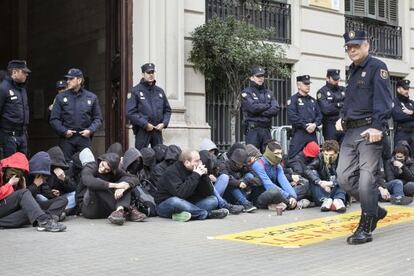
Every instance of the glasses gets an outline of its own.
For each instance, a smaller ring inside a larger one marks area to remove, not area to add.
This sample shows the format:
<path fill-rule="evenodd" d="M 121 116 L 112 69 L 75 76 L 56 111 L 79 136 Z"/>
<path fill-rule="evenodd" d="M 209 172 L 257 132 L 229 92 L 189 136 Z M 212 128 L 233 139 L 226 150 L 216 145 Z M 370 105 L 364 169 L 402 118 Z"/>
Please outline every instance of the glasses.
<path fill-rule="evenodd" d="M 149 74 L 154 74 L 156 72 L 154 71 L 149 71 L 145 73 Z"/>

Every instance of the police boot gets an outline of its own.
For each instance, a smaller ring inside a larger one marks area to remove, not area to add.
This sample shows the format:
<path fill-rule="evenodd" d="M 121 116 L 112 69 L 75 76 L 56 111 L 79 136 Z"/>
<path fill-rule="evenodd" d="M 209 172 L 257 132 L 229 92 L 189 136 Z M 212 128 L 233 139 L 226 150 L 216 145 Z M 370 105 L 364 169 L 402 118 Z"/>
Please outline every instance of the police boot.
<path fill-rule="evenodd" d="M 374 216 L 368 216 L 367 214 L 363 213 L 361 215 L 360 221 L 357 228 L 353 234 L 349 237 L 347 239 L 347 243 L 353 245 L 361 244 L 365 243 L 373 241 L 372 240 L 372 234 L 371 234 L 373 226 L 377 218 Z"/>
<path fill-rule="evenodd" d="M 382 206 L 378 206 L 377 217 L 372 227 L 372 231 L 374 231 L 376 229 L 378 221 L 384 219 L 387 215 L 387 211 L 386 209 L 381 207 Z"/>

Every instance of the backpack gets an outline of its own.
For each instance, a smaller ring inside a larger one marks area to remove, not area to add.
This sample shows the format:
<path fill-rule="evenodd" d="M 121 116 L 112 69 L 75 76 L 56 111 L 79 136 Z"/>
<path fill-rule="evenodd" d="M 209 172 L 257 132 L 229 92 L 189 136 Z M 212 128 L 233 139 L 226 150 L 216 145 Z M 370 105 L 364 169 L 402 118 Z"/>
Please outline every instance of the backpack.
<path fill-rule="evenodd" d="M 145 188 L 139 185 L 134 188 L 132 195 L 133 195 L 133 201 L 138 210 L 143 213 L 149 217 L 152 217 L 157 216 L 156 210 L 156 206 L 154 198 Z"/>

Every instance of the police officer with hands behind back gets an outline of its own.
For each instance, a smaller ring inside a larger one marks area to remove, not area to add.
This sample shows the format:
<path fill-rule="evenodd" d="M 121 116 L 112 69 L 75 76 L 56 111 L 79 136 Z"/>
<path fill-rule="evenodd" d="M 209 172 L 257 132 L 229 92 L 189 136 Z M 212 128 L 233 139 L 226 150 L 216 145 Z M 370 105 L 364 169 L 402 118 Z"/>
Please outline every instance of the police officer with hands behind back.
<path fill-rule="evenodd" d="M 335 125 L 340 116 L 340 111 L 342 108 L 345 97 L 345 89 L 343 86 L 339 86 L 340 74 L 340 69 L 328 69 L 326 77 L 326 85 L 319 89 L 317 93 L 317 101 L 323 116 L 322 122 L 323 124 L 323 135 L 325 140 L 335 140 L 340 143 L 343 137 L 343 133 L 336 130 Z"/>
<path fill-rule="evenodd" d="M 383 148 L 382 138 L 387 126 L 387 121 L 391 115 L 392 104 L 390 80 L 387 67 L 384 62 L 369 55 L 370 46 L 367 40 L 367 35 L 365 31 L 350 31 L 344 34 L 345 46 L 348 56 L 354 62 L 350 65 L 344 105 L 340 117 L 336 124 L 337 130 L 345 130 L 345 135 L 341 147 L 337 172 L 339 185 L 347 192 L 360 201 L 362 211 L 358 227 L 355 231 L 346 241 L 350 244 L 360 244 L 372 241 L 372 232 L 376 228 L 377 222 L 386 216 L 387 211 L 378 205 L 378 189 L 376 180 L 380 171 L 380 165 Z"/>
<path fill-rule="evenodd" d="M 272 118 L 278 115 L 280 108 L 274 96 L 272 91 L 266 88 L 264 83 L 265 79 L 265 70 L 261 67 L 255 67 L 250 70 L 250 77 L 249 86 L 242 91 L 241 105 L 245 122 L 245 135 L 246 144 L 252 144 L 263 152 L 265 148 L 266 143 L 272 139 L 271 136 L 270 129 L 272 126 Z"/>
<path fill-rule="evenodd" d="M 171 108 L 163 89 L 156 85 L 155 74 L 155 65 L 152 63 L 147 63 L 141 66 L 142 72 L 142 78 L 139 84 L 133 87 L 131 93 L 128 93 L 127 100 L 127 117 L 132 123 L 135 136 L 135 147 L 139 150 L 151 144 L 152 147 L 163 143 L 162 130 L 168 126 L 171 115 Z"/>
<path fill-rule="evenodd" d="M 60 146 L 65 155 L 66 160 L 70 160 L 74 153 L 82 151 L 85 148 L 91 148 L 91 136 L 102 126 L 102 117 L 98 99 L 96 95 L 82 87 L 84 80 L 83 74 L 80 69 L 72 68 L 65 77 L 67 81 L 67 90 L 58 94 L 55 99 L 51 113 L 50 119 L 50 123 L 52 127 L 60 137 Z"/>
<path fill-rule="evenodd" d="M 289 147 L 289 160 L 299 153 L 308 142 L 313 141 L 318 142 L 316 133 L 317 127 L 321 125 L 322 119 L 322 115 L 319 106 L 314 98 L 309 95 L 310 89 L 310 75 L 303 75 L 296 78 L 298 91 L 297 93 L 291 96 L 287 103 L 287 110 L 288 118 L 292 126 L 292 138 Z"/>
<path fill-rule="evenodd" d="M 25 89 L 27 77 L 31 72 L 27 65 L 26 61 L 22 60 L 13 60 L 9 62 L 7 67 L 8 73 L 0 84 L 0 158 L 5 158 L 16 152 L 21 152 L 27 155 L 27 126 L 29 122 L 29 111 L 27 93 Z"/>

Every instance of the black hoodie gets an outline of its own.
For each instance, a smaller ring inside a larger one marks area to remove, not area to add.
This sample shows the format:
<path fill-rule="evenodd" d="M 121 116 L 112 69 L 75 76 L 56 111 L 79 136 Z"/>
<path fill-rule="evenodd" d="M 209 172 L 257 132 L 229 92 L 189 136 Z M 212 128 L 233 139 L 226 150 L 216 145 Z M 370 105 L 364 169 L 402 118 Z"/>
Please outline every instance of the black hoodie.
<path fill-rule="evenodd" d="M 153 149 L 155 153 L 156 164 L 157 164 L 163 161 L 166 155 L 166 152 L 168 148 L 169 147 L 163 144 L 159 144 L 155 146 L 154 147 Z"/>
<path fill-rule="evenodd" d="M 76 190 L 77 182 L 71 181 L 71 177 L 69 175 L 70 172 L 68 171 L 69 167 L 65 160 L 63 152 L 58 146 L 54 146 L 46 152 L 49 154 L 51 161 L 51 175 L 48 177 L 47 182 L 48 186 L 52 189 L 59 190 L 60 194 L 70 193 Z M 65 171 L 65 175 L 66 175 L 64 180 L 60 180 L 55 174 L 53 170 L 56 168 L 60 168 Z"/>
<path fill-rule="evenodd" d="M 398 179 L 402 180 L 404 184 L 414 181 L 414 161 L 410 156 L 410 154 L 406 157 L 406 159 L 403 163 L 401 170 L 397 167 L 393 165 L 394 158 L 392 158 L 386 161 L 384 165 L 384 171 L 386 180 L 389 181 L 396 179 Z M 408 149 L 409 153 L 411 152 L 411 150 L 407 141 L 403 140 L 404 141 L 398 141 L 397 146 L 402 145 L 400 146 L 404 146 Z M 395 155 L 395 152 L 392 154 Z"/>
<path fill-rule="evenodd" d="M 178 160 L 181 153 L 181 148 L 176 145 L 169 145 L 165 153 L 165 157 L 163 161 L 156 165 L 155 166 L 151 173 L 151 181 L 157 188 L 161 177 L 167 168 L 167 167 L 171 165 L 176 161 Z"/>
<path fill-rule="evenodd" d="M 228 184 L 232 187 L 239 187 L 242 180 L 246 172 L 246 163 L 248 155 L 246 150 L 242 148 L 237 148 L 232 152 L 230 159 L 229 159 L 222 163 L 221 162 L 219 171 L 220 175 L 225 174 L 229 176 L 229 182 Z M 241 167 L 237 166 L 240 165 Z"/>

